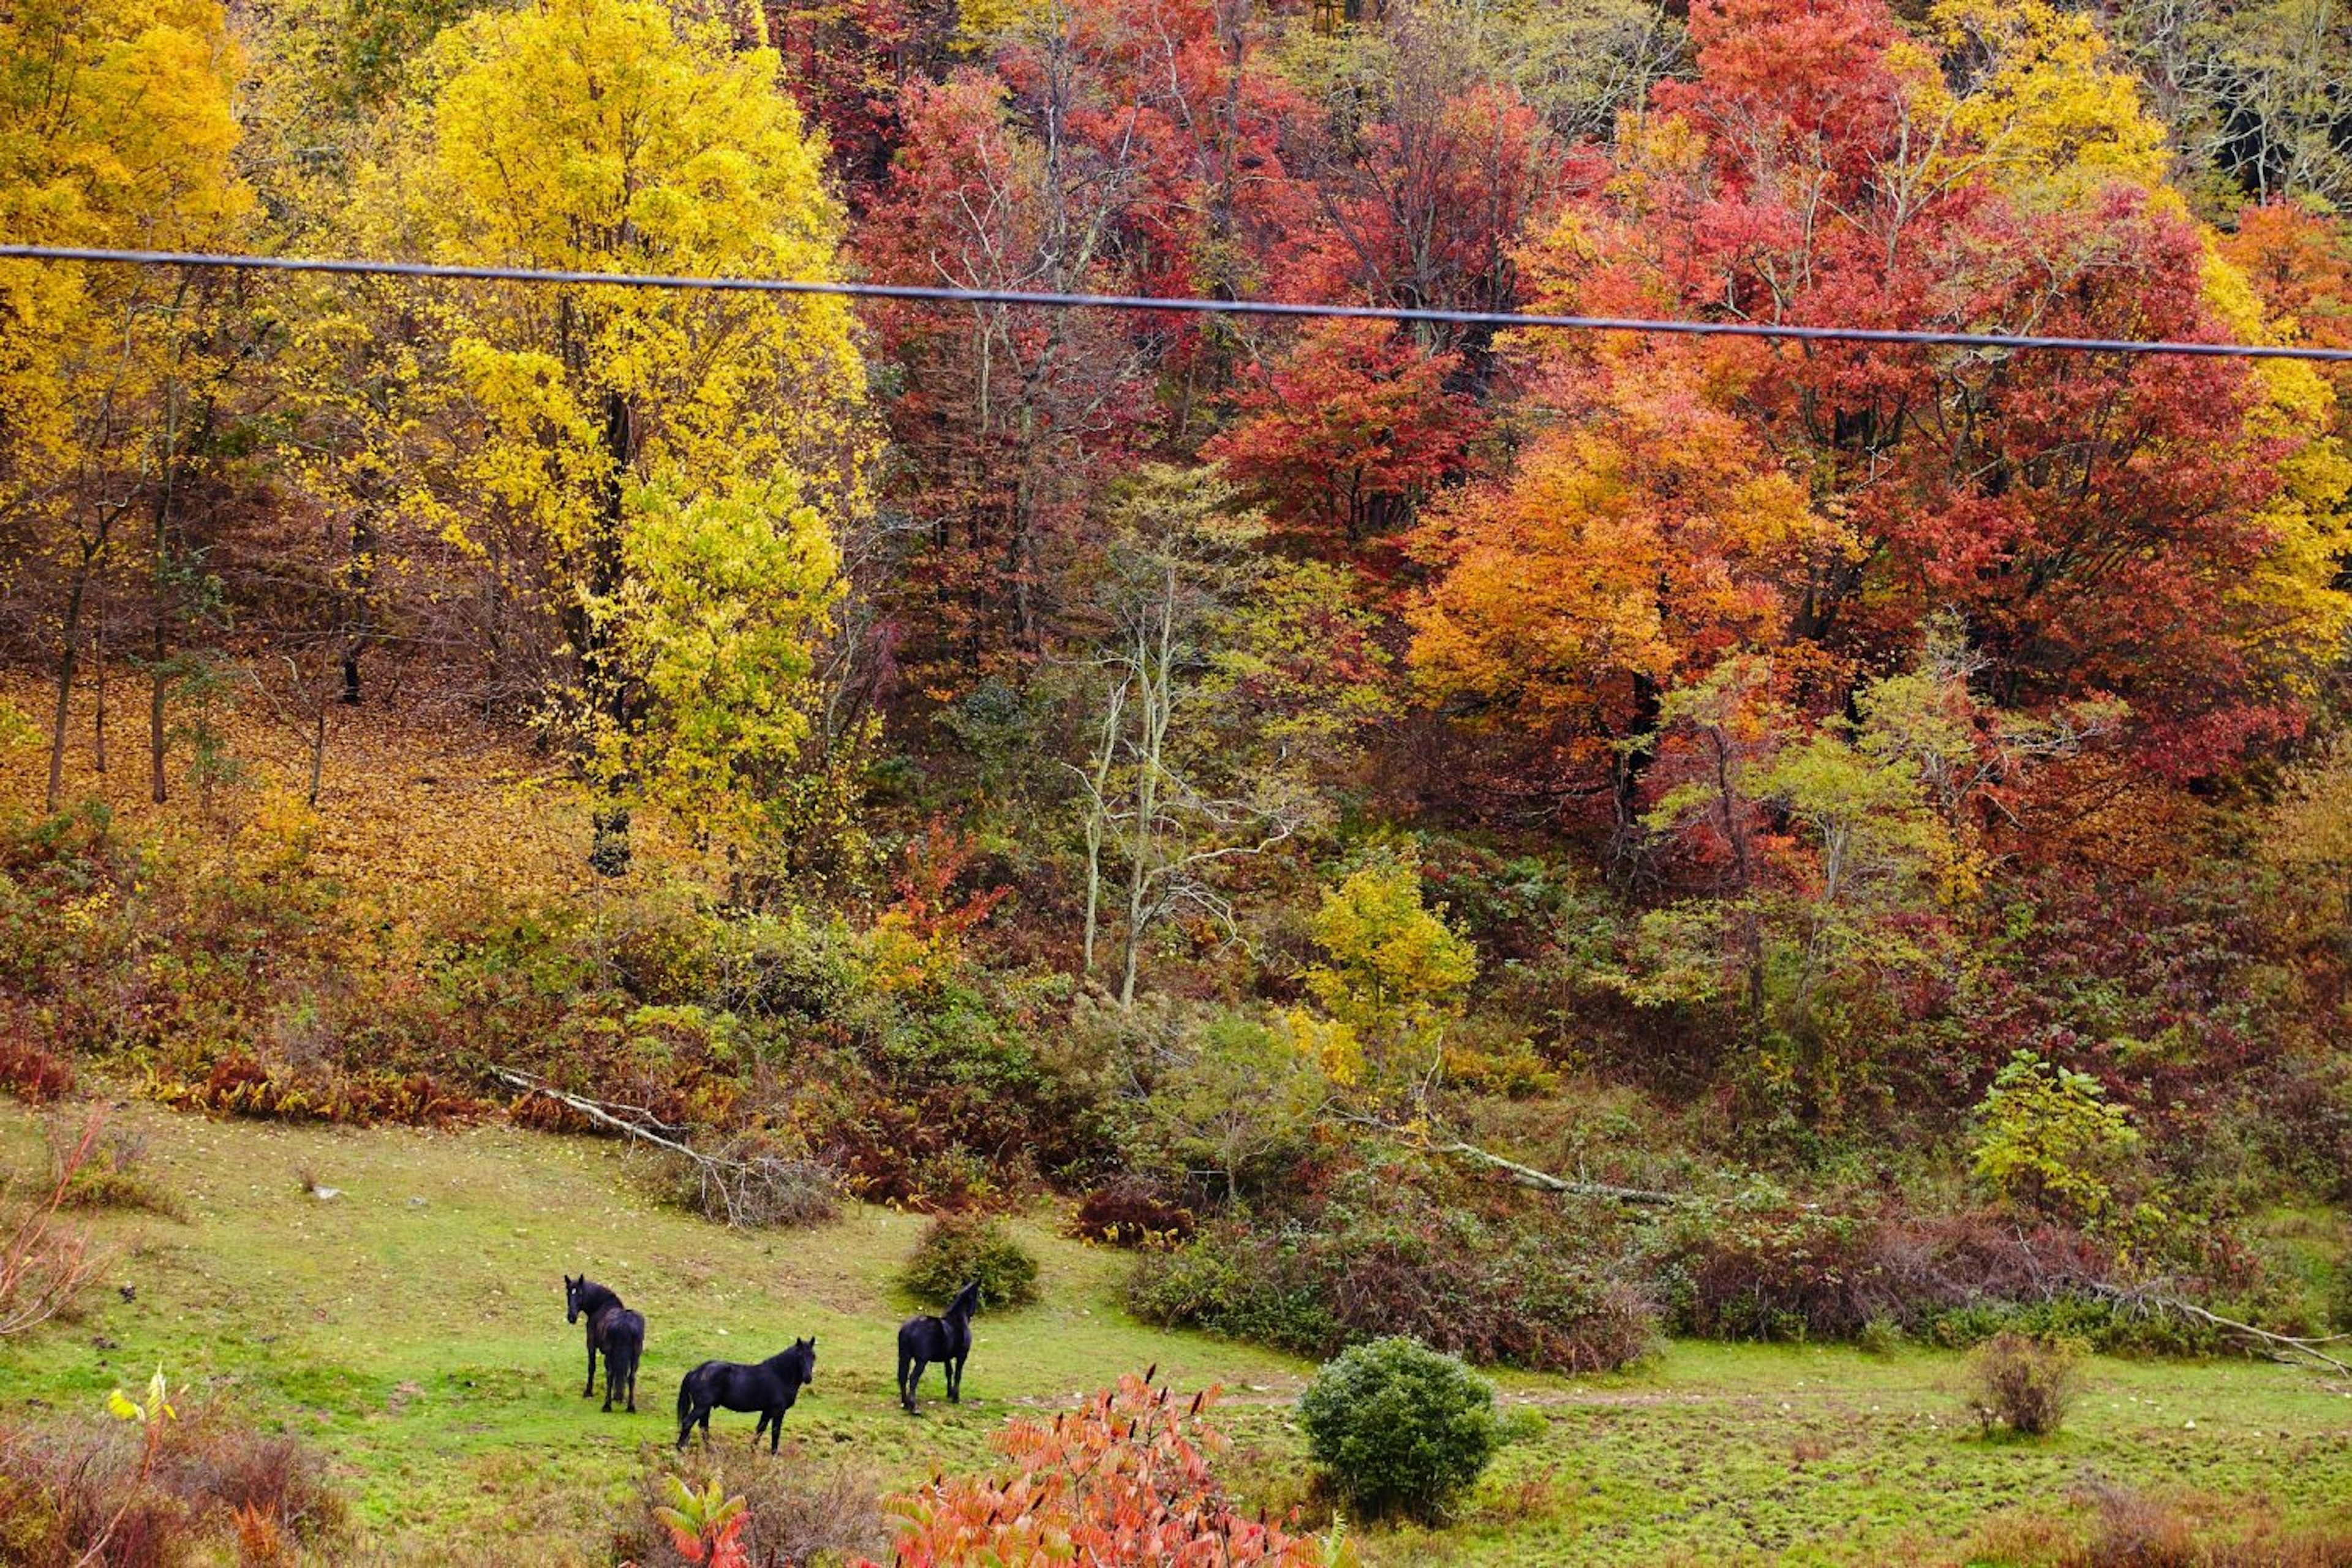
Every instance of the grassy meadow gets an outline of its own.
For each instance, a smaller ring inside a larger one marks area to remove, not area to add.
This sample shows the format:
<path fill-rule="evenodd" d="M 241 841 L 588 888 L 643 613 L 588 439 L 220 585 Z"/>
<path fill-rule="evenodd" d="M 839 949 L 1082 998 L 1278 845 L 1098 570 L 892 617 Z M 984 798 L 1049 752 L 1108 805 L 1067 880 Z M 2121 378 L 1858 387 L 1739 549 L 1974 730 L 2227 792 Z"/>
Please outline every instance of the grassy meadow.
<path fill-rule="evenodd" d="M 1139 1327 L 1119 1307 L 1120 1254 L 1068 1241 L 1044 1210 L 1019 1226 L 1044 1265 L 1042 1304 L 980 1321 L 964 1405 L 945 1405 L 935 1372 L 921 1417 L 900 1414 L 891 1397 L 894 1325 L 911 1307 L 891 1282 L 922 1221 L 867 1205 L 814 1232 L 731 1233 L 664 1205 L 651 1166 L 612 1143 L 505 1129 L 342 1131 L 179 1115 L 129 1102 L 112 1125 L 146 1143 L 143 1169 L 184 1204 L 184 1218 L 116 1211 L 99 1222 L 120 1253 L 85 1314 L 0 1350 L 10 1406 L 71 1412 L 163 1366 L 178 1386 L 215 1390 L 328 1453 L 352 1498 L 363 1549 L 399 1560 L 445 1557 L 454 1542 L 609 1562 L 611 1524 L 672 1426 L 677 1376 L 702 1358 L 756 1359 L 811 1332 L 820 1342 L 816 1384 L 789 1417 L 784 1457 L 729 1457 L 728 1464 L 850 1465 L 887 1487 L 988 1462 L 987 1436 L 1010 1415 L 1059 1409 L 1090 1388 L 1151 1363 L 1178 1388 L 1223 1384 L 1224 1478 L 1250 1501 L 1287 1505 L 1304 1496 L 1304 1453 L 1291 1419 L 1306 1364 L 1235 1343 Z M 1937 1352 L 1675 1342 L 1633 1371 L 1588 1379 L 1501 1373 L 1517 1436 L 1448 1529 L 1381 1528 L 1355 1537 L 1373 1563 L 2025 1562 L 2083 1526 L 2097 1489 L 2122 1489 L 2289 1520 L 2325 1518 L 2352 1499 L 2352 1387 L 2269 1363 L 2099 1361 L 2067 1429 L 2048 1441 L 1986 1440 L 1962 1409 L 1958 1358 Z M 582 1268 L 618 1288 L 650 1321 L 637 1415 L 604 1415 L 580 1395 L 582 1335 L 562 1320 L 561 1275 Z M 41 1120 L 12 1108 L 4 1145 L 16 1170 L 41 1158 Z M 726 1445 L 748 1444 L 750 1417 L 719 1417 L 713 1429 Z"/>

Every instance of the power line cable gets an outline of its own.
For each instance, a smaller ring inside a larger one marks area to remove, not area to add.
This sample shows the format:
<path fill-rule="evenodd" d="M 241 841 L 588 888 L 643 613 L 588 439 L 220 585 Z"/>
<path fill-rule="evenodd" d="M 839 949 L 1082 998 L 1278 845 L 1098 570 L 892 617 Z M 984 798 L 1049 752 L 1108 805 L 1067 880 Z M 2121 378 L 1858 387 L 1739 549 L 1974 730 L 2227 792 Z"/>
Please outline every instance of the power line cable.
<path fill-rule="evenodd" d="M 0 244 L 0 258 L 307 273 L 915 300 L 952 304 L 993 304 L 1045 309 L 1179 312 L 1203 315 L 1362 319 L 1505 329 L 1543 329 L 1814 342 L 1836 342 L 2011 350 L 2352 363 L 2352 350 L 2305 345 L 2104 339 L 1738 321 L 1702 321 L 1183 297 L 1034 291 L 864 282 L 577 271 L 357 258 L 313 258 Z"/>

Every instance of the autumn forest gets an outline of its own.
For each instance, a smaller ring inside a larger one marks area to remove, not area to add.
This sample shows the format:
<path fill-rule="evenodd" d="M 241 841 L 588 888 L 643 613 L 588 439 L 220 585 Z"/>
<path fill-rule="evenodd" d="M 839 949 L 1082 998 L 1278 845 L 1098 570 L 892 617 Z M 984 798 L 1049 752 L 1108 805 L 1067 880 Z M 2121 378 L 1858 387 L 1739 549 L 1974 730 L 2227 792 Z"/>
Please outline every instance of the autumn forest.
<path fill-rule="evenodd" d="M 2352 351 L 2352 10 L 2326 0 L 18 0 L 0 6 L 0 244 L 1395 308 L 1388 320 L 0 258 L 0 1542 L 14 1563 L 490 1562 L 1354 1562 L 2352 1563 L 2352 361 L 1579 330 L 1492 321 L 1528 314 Z M 828 1361 L 772 1469 L 667 1455 L 671 1378 L 823 1321 Z M 587 1416 L 551 1282 L 583 1267 L 647 1307 L 649 1417 Z M 983 1281 L 969 1403 L 905 1417 L 887 1384 L 889 1324 Z M 446 1262 L 462 1388 L 300 1283 L 311 1247 L 340 1275 L 427 1290 Z M 2145 1379 L 2210 1390 L 2272 1449 L 2134 1416 Z M 1707 1431 L 1590 1423 L 1651 1387 L 1730 1401 Z M 1759 1431 L 1747 1404 L 1798 1377 L 1830 1389 L 1836 1427 Z"/>

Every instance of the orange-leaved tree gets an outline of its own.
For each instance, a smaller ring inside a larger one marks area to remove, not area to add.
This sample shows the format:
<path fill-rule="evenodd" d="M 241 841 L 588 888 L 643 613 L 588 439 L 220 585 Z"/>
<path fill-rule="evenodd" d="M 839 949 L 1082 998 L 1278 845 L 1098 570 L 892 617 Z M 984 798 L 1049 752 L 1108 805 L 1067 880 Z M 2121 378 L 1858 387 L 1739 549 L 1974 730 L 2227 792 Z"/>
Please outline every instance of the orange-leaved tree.
<path fill-rule="evenodd" d="M 1223 1441 L 1201 1417 L 1217 1392 L 1207 1388 L 1187 1402 L 1151 1384 L 1149 1372 L 1094 1395 L 1081 1410 L 1042 1420 L 1013 1421 L 992 1439 L 1011 1466 L 1000 1474 L 940 1479 L 888 1504 L 903 1523 L 894 1559 L 899 1568 L 942 1568 L 953 1564 L 1041 1561 L 1175 1565 L 1318 1565 L 1352 1561 L 1352 1553 L 1338 1541 L 1296 1535 L 1237 1511 L 1211 1472 L 1210 1457 Z M 858 1568 L 880 1568 L 865 1559 Z"/>

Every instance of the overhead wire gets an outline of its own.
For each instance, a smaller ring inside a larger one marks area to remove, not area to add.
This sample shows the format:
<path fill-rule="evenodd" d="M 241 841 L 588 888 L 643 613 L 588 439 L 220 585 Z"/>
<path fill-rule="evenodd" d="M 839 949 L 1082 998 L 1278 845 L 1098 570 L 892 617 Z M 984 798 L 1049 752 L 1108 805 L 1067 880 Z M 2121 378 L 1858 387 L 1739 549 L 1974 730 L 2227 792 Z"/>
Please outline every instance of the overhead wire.
<path fill-rule="evenodd" d="M 659 289 L 704 290 L 1068 310 L 1174 312 L 1199 315 L 1367 320 L 1511 330 L 1529 329 L 2043 352 L 2352 363 L 2352 349 L 2311 345 L 2093 338 L 1740 321 L 1690 321 L 1202 297 L 1085 293 L 857 281 L 570 270 L 356 258 L 322 258 L 0 243 L 0 259 L 82 263 Z"/>

